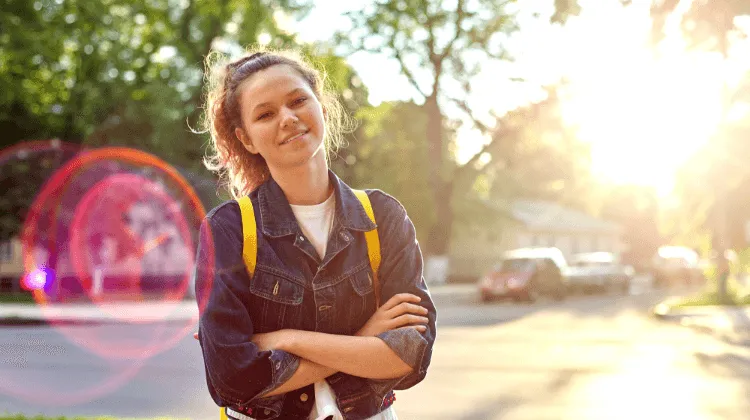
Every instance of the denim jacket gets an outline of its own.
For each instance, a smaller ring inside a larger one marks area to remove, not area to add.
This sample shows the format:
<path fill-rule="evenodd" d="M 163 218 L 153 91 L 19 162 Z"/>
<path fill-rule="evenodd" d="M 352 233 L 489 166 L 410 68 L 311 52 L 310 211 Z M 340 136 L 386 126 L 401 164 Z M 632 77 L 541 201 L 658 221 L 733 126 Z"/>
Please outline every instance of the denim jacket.
<path fill-rule="evenodd" d="M 228 201 L 210 211 L 201 225 L 195 272 L 196 293 L 200 312 L 199 333 L 209 392 L 218 405 L 227 406 L 258 419 L 306 419 L 314 405 L 314 390 L 312 385 L 284 394 L 265 398 L 259 397 L 283 384 L 293 375 L 299 365 L 298 356 L 279 350 L 261 351 L 251 341 L 253 334 L 288 329 L 296 329 L 352 336 L 376 312 L 372 276 L 364 233 L 375 227 L 351 189 L 333 173 L 328 172 L 336 194 L 335 217 L 324 258 L 320 258 L 311 243 L 305 238 L 279 185 L 271 178 L 250 194 L 257 222 L 257 264 L 253 279 L 249 278 L 242 257 L 243 238 L 240 210 L 236 201 Z M 378 336 L 414 371 L 403 377 L 386 380 L 368 379 L 338 372 L 326 379 L 336 394 L 339 407 L 346 420 L 365 419 L 387 408 L 392 402 L 392 390 L 408 389 L 423 380 L 430 362 L 436 331 L 436 311 L 423 277 L 422 255 L 416 239 L 414 227 L 402 205 L 394 198 L 378 190 L 368 190 L 379 232 L 382 260 L 379 271 L 382 304 L 398 293 L 411 293 L 421 297 L 421 305 L 428 309 L 429 324 L 425 334 L 409 328 L 389 331 Z"/>

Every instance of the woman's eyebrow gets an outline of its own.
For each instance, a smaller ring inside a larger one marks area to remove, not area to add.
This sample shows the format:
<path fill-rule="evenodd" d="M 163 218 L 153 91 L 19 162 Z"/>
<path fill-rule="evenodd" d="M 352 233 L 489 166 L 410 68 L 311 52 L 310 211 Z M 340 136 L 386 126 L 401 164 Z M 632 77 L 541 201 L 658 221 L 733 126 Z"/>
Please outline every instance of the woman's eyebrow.
<path fill-rule="evenodd" d="M 305 90 L 303 88 L 297 87 L 286 94 L 287 97 L 295 95 L 299 93 L 304 93 Z M 256 110 L 260 108 L 266 107 L 271 105 L 271 102 L 262 102 L 264 103 L 257 104 L 252 110 Z"/>

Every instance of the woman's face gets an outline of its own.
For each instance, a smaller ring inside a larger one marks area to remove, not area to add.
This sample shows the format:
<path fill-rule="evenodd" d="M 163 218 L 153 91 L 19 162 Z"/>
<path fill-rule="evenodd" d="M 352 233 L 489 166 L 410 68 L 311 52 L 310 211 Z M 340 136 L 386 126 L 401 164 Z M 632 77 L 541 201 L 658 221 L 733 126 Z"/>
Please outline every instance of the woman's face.
<path fill-rule="evenodd" d="M 323 110 L 321 104 L 304 78 L 289 65 L 274 65 L 253 75 L 242 83 L 239 88 L 239 103 L 243 128 L 236 128 L 235 133 L 249 151 L 255 154 L 260 154 L 265 160 L 272 172 L 308 164 L 316 159 L 321 159 L 325 162 L 323 142 L 325 131 Z"/>

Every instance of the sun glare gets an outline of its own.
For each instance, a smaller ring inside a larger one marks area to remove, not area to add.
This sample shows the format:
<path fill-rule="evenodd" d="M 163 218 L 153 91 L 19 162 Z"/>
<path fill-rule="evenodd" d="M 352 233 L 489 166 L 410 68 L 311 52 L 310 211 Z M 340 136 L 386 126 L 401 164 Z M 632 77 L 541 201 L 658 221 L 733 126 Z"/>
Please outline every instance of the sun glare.
<path fill-rule="evenodd" d="M 631 13 L 619 20 L 604 16 L 583 16 L 576 28 L 578 37 L 568 73 L 570 84 L 563 107 L 564 116 L 567 121 L 578 126 L 581 139 L 591 143 L 593 172 L 612 182 L 653 186 L 664 196 L 672 190 L 676 170 L 710 138 L 718 125 L 721 115 L 722 78 L 721 61 L 713 55 L 684 52 L 679 43 L 670 43 L 656 55 L 647 42 L 649 18 L 645 13 Z"/>

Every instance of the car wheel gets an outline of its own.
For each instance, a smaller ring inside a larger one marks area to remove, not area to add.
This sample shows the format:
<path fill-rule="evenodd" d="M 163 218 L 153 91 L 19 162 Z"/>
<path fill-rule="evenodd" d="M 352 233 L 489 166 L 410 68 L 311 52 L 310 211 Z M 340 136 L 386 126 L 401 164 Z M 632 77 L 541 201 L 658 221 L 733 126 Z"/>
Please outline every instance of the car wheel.
<path fill-rule="evenodd" d="M 555 290 L 553 296 L 553 298 L 557 301 L 561 301 L 565 300 L 566 296 L 566 289 L 564 285 L 559 285 Z"/>
<path fill-rule="evenodd" d="M 626 279 L 622 281 L 621 286 L 621 291 L 620 289 L 621 294 L 626 296 L 631 294 L 630 293 L 631 283 L 630 279 Z"/>
<path fill-rule="evenodd" d="M 527 303 L 532 303 L 536 302 L 539 298 L 540 296 L 536 286 L 530 285 L 526 290 L 524 296 L 524 301 Z"/>

